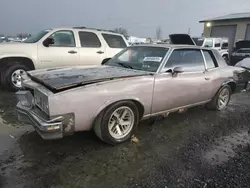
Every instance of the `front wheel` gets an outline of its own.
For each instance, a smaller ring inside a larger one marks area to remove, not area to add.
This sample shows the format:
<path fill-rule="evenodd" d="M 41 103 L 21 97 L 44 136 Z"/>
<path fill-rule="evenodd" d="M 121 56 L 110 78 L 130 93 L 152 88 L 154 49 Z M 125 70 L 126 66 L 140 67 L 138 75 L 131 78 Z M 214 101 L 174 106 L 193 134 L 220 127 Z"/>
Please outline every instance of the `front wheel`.
<path fill-rule="evenodd" d="M 227 85 L 226 85 L 222 87 L 214 97 L 207 105 L 207 108 L 212 110 L 216 110 L 220 111 L 225 109 L 227 106 L 230 100 L 232 91 L 231 92 L 231 87 Z"/>
<path fill-rule="evenodd" d="M 16 91 L 20 89 L 21 89 L 21 80 L 22 76 L 26 74 L 26 72 L 28 69 L 27 67 L 21 64 L 14 64 L 12 65 L 7 67 L 4 72 L 3 79 L 3 83 L 4 87 L 11 91 Z"/>
<path fill-rule="evenodd" d="M 95 132 L 98 137 L 107 143 L 114 145 L 124 142 L 131 138 L 132 134 L 133 135 L 137 125 L 139 121 L 139 114 L 137 106 L 131 101 L 122 101 L 114 104 L 113 104 L 102 112 L 100 113 L 95 122 L 94 127 Z"/>

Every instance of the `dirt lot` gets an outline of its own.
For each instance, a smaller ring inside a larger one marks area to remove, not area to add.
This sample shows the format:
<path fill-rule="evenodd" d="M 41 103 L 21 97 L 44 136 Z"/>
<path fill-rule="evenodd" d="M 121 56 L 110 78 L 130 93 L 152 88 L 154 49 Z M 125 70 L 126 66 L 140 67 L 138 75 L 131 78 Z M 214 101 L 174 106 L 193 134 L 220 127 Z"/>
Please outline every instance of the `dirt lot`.
<path fill-rule="evenodd" d="M 14 114 L 15 98 L 13 94 L 0 91 L 0 187 L 5 188 L 76 188 L 80 187 L 89 188 L 119 188 L 125 187 L 134 188 L 138 187 L 145 188 L 152 188 L 195 187 L 199 188 L 230 187 L 249 187 L 250 177 L 250 135 L 248 135 L 250 115 L 250 93 L 243 93 L 234 95 L 228 108 L 221 112 L 207 111 L 203 106 L 190 109 L 184 114 L 172 114 L 167 118 L 158 120 L 155 124 L 150 125 L 143 121 L 139 127 L 137 135 L 139 140 L 137 144 L 128 142 L 118 146 L 112 147 L 98 140 L 92 132 L 79 133 L 61 140 L 53 141 L 44 141 L 34 132 L 31 126 L 18 123 Z"/>

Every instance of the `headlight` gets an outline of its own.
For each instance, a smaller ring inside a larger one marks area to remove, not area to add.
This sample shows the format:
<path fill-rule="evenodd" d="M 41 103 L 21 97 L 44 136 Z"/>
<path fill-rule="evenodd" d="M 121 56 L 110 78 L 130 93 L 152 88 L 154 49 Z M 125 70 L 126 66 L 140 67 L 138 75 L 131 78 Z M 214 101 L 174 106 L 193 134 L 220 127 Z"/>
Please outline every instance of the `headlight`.
<path fill-rule="evenodd" d="M 32 108 L 34 104 L 34 100 L 33 96 L 30 91 L 25 91 L 19 90 L 21 91 L 16 92 L 16 96 L 18 100 L 21 104 L 22 105 L 29 108 Z"/>
<path fill-rule="evenodd" d="M 34 90 L 34 97 L 35 105 L 36 105 L 43 111 L 48 114 L 49 112 L 48 97 L 44 94 L 38 90 Z"/>

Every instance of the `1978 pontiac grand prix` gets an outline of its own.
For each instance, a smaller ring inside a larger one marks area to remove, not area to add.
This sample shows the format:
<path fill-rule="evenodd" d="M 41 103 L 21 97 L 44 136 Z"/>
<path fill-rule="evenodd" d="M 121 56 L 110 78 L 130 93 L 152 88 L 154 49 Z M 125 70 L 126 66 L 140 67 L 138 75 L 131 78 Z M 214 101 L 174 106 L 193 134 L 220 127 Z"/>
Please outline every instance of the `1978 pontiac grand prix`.
<path fill-rule="evenodd" d="M 126 48 L 102 66 L 88 67 L 79 67 L 63 68 L 40 70 L 28 72 L 27 76 L 23 82 L 23 90 L 16 93 L 17 97 L 19 101 L 16 109 L 19 120 L 27 122 L 33 125 L 42 138 L 47 139 L 57 139 L 75 132 L 93 129 L 98 137 L 104 141 L 111 144 L 117 144 L 128 140 L 132 135 L 137 125 L 141 119 L 163 114 L 198 105 L 206 104 L 207 108 L 217 110 L 223 110 L 227 105 L 230 99 L 232 93 L 236 92 L 237 87 L 243 78 L 242 76 L 245 71 L 243 68 L 228 66 L 218 52 L 215 50 L 189 45 L 140 45 Z"/>

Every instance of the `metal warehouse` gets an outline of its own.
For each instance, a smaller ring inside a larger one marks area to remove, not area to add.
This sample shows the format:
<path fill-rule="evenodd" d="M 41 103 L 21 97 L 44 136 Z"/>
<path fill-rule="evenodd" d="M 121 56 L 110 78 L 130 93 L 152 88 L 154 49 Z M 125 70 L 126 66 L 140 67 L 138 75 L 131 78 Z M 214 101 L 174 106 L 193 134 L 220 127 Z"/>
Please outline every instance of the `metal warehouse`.
<path fill-rule="evenodd" d="M 247 13 L 236 13 L 218 17 L 200 21 L 200 23 L 204 23 L 204 31 L 203 33 L 205 37 L 225 37 L 229 39 L 229 48 L 231 52 L 235 43 L 236 42 L 240 40 L 250 40 L 250 12 Z"/>

